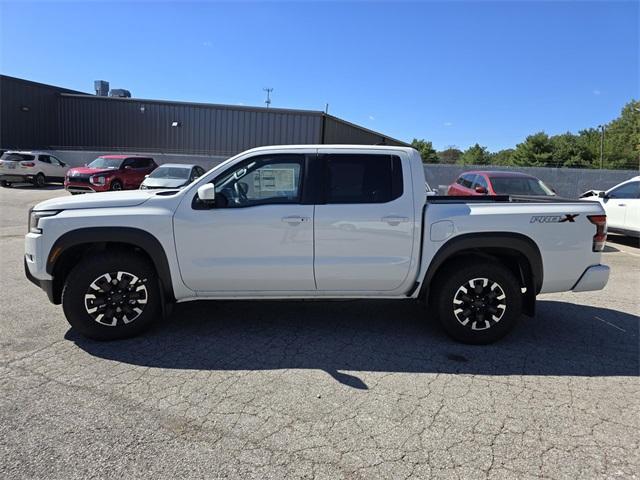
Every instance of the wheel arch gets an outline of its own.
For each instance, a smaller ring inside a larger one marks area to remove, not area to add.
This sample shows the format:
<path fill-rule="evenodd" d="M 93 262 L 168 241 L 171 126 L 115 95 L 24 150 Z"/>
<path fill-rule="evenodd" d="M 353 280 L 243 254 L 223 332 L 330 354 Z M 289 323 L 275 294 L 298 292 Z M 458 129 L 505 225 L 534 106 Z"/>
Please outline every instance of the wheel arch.
<path fill-rule="evenodd" d="M 87 254 L 98 254 L 106 249 L 122 249 L 140 254 L 148 259 L 157 272 L 161 291 L 165 299 L 171 301 L 175 300 L 169 265 L 166 253 L 159 241 L 151 234 L 141 229 L 130 227 L 88 227 L 67 232 L 57 239 L 49 253 L 46 264 L 46 270 L 53 278 L 53 299 L 55 304 L 59 304 L 65 279 L 70 270 Z"/>
<path fill-rule="evenodd" d="M 428 302 L 431 283 L 437 275 L 445 271 L 447 265 L 468 256 L 483 257 L 499 261 L 507 266 L 516 276 L 527 289 L 524 295 L 523 310 L 529 315 L 533 315 L 535 311 L 535 299 L 542 287 L 544 273 L 541 253 L 536 243 L 525 235 L 509 232 L 484 232 L 465 234 L 455 237 L 446 242 L 437 252 L 430 263 L 423 280 L 420 293 L 420 297 Z"/>

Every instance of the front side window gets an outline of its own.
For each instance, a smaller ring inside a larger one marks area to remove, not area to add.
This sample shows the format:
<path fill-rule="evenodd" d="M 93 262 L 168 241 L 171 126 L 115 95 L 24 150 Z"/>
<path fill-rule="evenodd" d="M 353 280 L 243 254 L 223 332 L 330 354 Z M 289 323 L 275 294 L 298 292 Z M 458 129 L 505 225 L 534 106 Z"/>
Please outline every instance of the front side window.
<path fill-rule="evenodd" d="M 488 185 L 486 179 L 481 175 L 477 175 L 474 181 L 474 188 L 477 187 L 482 187 L 487 190 L 488 189 Z"/>
<path fill-rule="evenodd" d="M 640 198 L 640 182 L 630 182 L 625 184 L 610 191 L 607 196 L 610 198 L 618 198 L 622 199 L 624 198 L 629 199 Z"/>
<path fill-rule="evenodd" d="M 271 204 L 299 203 L 301 198 L 301 177 L 304 155 L 284 155 L 276 157 L 263 157 L 247 161 L 227 172 L 215 180 L 216 194 L 216 206 L 229 208 Z"/>
<path fill-rule="evenodd" d="M 466 174 L 462 176 L 462 186 L 467 187 L 465 188 L 470 188 L 472 187 L 475 176 L 475 175 L 470 174 Z"/>
<path fill-rule="evenodd" d="M 325 195 L 327 204 L 372 203 L 385 203 L 402 196 L 402 171 L 400 157 L 392 155 L 351 154 L 329 154 L 325 156 L 327 174 Z"/>

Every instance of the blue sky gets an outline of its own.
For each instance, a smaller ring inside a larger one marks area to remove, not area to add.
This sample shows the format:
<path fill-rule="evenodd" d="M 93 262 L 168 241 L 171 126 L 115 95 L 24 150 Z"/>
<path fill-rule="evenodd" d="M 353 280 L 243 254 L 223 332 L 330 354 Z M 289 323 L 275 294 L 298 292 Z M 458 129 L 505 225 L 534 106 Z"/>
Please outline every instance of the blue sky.
<path fill-rule="evenodd" d="M 525 2 L 521 1 L 387 2 L 234 2 L 164 2 L 160 3 L 36 2 L 0 3 L 0 71 L 4 74 L 90 92 L 95 79 L 109 80 L 112 88 L 129 88 L 135 97 L 264 106 L 264 86 L 274 87 L 272 106 L 321 110 L 328 101 L 331 114 L 401 139 L 427 138 L 439 149 L 454 145 L 464 149 L 477 141 L 493 150 L 513 146 L 529 134 L 541 130 L 554 134 L 593 126 L 612 120 L 627 101 L 639 97 L 639 2 Z"/>

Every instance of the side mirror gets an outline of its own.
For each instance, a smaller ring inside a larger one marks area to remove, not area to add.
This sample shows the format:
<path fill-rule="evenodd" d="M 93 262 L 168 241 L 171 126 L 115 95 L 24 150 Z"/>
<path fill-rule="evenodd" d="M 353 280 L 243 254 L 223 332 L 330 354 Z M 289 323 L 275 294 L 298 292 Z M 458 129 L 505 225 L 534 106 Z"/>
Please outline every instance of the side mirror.
<path fill-rule="evenodd" d="M 146 174 L 144 178 L 148 178 L 149 176 L 149 174 Z"/>
<path fill-rule="evenodd" d="M 130 165 L 126 165 L 122 168 L 125 170 L 131 169 L 133 167 Z"/>
<path fill-rule="evenodd" d="M 606 192 L 602 191 L 598 192 L 598 197 L 601 198 L 609 198 L 606 196 Z"/>
<path fill-rule="evenodd" d="M 198 188 L 197 192 L 199 200 L 208 204 L 213 204 L 215 201 L 215 186 L 210 183 L 206 183 Z"/>
<path fill-rule="evenodd" d="M 485 194 L 487 193 L 487 189 L 485 187 L 481 186 L 476 186 L 475 188 L 475 192 L 479 194 Z"/>

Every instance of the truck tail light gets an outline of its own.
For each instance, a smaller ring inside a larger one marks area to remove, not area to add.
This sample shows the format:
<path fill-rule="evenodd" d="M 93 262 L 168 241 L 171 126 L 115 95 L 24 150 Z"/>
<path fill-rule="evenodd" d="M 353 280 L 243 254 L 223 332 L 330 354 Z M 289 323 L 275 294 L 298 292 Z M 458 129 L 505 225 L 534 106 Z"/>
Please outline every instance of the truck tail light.
<path fill-rule="evenodd" d="M 34 167 L 35 165 L 35 163 L 30 161 L 21 161 L 20 164 L 23 167 Z"/>
<path fill-rule="evenodd" d="M 599 252 L 603 251 L 606 242 L 607 234 L 606 215 L 587 215 L 589 221 L 596 226 L 596 233 L 593 238 L 593 243 L 592 250 L 595 252 Z"/>

